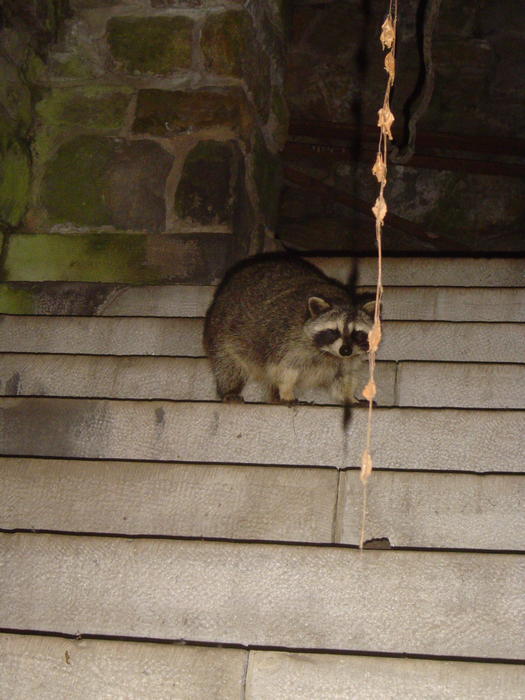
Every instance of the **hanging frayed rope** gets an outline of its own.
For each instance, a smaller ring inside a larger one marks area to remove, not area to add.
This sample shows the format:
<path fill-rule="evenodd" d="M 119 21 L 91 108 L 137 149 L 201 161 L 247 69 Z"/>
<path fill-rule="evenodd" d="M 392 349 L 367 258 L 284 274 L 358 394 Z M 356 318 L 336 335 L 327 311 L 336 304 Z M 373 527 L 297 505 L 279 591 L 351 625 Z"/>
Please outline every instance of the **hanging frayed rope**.
<path fill-rule="evenodd" d="M 384 195 L 387 179 L 387 159 L 388 141 L 392 139 L 391 127 L 394 121 L 394 116 L 390 108 L 390 96 L 395 77 L 396 62 L 395 64 L 397 13 L 397 0 L 390 0 L 388 15 L 383 24 L 380 39 L 383 50 L 387 50 L 384 61 L 384 66 L 388 76 L 383 104 L 378 113 L 378 123 L 380 134 L 376 158 L 372 171 L 380 186 L 379 194 L 372 210 L 375 216 L 375 226 L 378 255 L 378 266 L 374 323 L 369 335 L 369 380 L 363 391 L 363 396 L 368 402 L 368 416 L 366 444 L 362 457 L 360 477 L 363 484 L 363 505 L 360 538 L 360 549 L 363 549 L 367 508 L 367 483 L 373 468 L 373 463 L 371 451 L 373 402 L 376 395 L 375 368 L 377 351 L 381 340 L 381 327 L 380 312 L 383 293 L 382 276 L 382 229 L 387 211 L 387 206 Z"/>
<path fill-rule="evenodd" d="M 393 147 L 391 153 L 391 160 L 397 164 L 405 164 L 411 159 L 415 151 L 416 131 L 417 123 L 427 110 L 433 94 L 435 78 L 435 73 L 432 54 L 432 40 L 440 9 L 441 0 L 428 0 L 425 10 L 423 29 L 423 44 L 422 48 L 424 68 L 424 82 L 415 107 L 410 115 L 408 123 L 408 137 L 406 145 L 401 148 Z"/>

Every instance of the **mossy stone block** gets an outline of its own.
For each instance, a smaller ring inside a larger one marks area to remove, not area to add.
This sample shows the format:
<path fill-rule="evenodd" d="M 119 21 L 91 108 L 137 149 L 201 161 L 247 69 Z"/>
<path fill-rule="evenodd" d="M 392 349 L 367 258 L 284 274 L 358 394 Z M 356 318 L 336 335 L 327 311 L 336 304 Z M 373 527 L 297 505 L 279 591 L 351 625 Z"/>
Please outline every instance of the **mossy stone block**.
<path fill-rule="evenodd" d="M 25 66 L 25 75 L 29 85 L 34 85 L 43 79 L 47 70 L 46 64 L 39 55 L 29 48 Z"/>
<path fill-rule="evenodd" d="M 64 56 L 60 55 L 51 57 L 50 62 L 51 71 L 54 77 L 59 78 L 78 80 L 88 80 L 96 77 L 93 67 L 90 61 L 83 56 L 72 53 Z"/>
<path fill-rule="evenodd" d="M 87 131 L 96 131 L 98 135 L 117 133 L 123 128 L 127 109 L 134 91 L 127 88 L 111 88 L 90 85 L 85 87 L 53 88 L 35 105 L 38 118 L 38 126 L 33 144 L 33 151 L 36 161 L 43 163 L 49 160 L 58 143 L 62 142 L 68 133 L 77 134 L 80 126 Z"/>
<path fill-rule="evenodd" d="M 209 15 L 202 30 L 201 47 L 205 60 L 205 66 L 208 71 L 221 75 L 226 75 L 244 79 L 253 97 L 259 113 L 265 122 L 268 117 L 271 98 L 271 67 L 269 57 L 259 43 L 251 16 L 244 10 L 231 10 Z"/>
<path fill-rule="evenodd" d="M 21 142 L 15 140 L 5 150 L 0 148 L 0 222 L 15 227 L 19 225 L 24 215 L 28 205 L 31 182 L 31 162 L 28 150 Z"/>
<path fill-rule="evenodd" d="M 64 128 L 82 126 L 83 129 L 95 129 L 99 132 L 110 131 L 121 129 L 124 123 L 126 113 L 133 91 L 127 88 L 114 89 L 101 86 L 88 86 L 71 88 L 55 88 L 42 100 L 36 105 L 37 112 L 43 125 Z"/>
<path fill-rule="evenodd" d="M 145 269 L 145 236 L 129 234 L 90 234 L 74 236 L 55 234 L 18 234 L 10 237 L 5 266 L 5 281 L 51 281 L 55 280 L 96 282 L 122 280 L 133 282 L 142 282 L 155 281 L 157 277 L 154 270 Z"/>
<path fill-rule="evenodd" d="M 74 226 L 89 227 L 111 226 L 124 231 L 162 231 L 165 224 L 165 210 L 164 195 L 165 183 L 174 159 L 156 143 L 151 141 L 126 141 L 122 139 L 88 135 L 83 135 L 75 138 L 61 146 L 45 170 L 40 198 L 50 224 L 70 224 Z"/>
<path fill-rule="evenodd" d="M 217 283 L 231 263 L 231 236 L 227 234 L 185 235 L 103 234 L 90 233 L 77 235 L 47 234 L 15 234 L 10 236 L 4 271 L 4 282 L 85 282 L 135 284 L 170 282 L 209 284 Z M 24 302 L 20 297 L 21 310 Z"/>
<path fill-rule="evenodd" d="M 157 136 L 168 137 L 189 130 L 204 129 L 216 126 L 226 126 L 240 133 L 242 138 L 248 139 L 253 128 L 254 120 L 253 110 L 249 104 L 242 88 L 229 88 L 219 91 L 206 90 L 184 91 L 172 91 L 156 89 L 139 90 L 133 131 L 137 133 L 145 133 Z"/>
<path fill-rule="evenodd" d="M 117 63 L 130 73 L 143 73 L 168 75 L 179 69 L 191 68 L 192 36 L 194 22 L 190 18 L 182 16 L 170 17 L 166 15 L 156 17 L 112 17 L 107 23 L 107 38 L 111 53 Z"/>
<path fill-rule="evenodd" d="M 119 140 L 108 174 L 107 196 L 111 210 L 111 223 L 119 230 L 154 232 L 165 231 L 166 217 L 165 192 L 166 181 L 174 162 L 173 156 L 165 151 L 160 145 L 152 141 L 143 140 L 124 143 Z"/>
<path fill-rule="evenodd" d="M 214 73 L 223 74 L 238 77 L 243 77 L 243 65 L 247 52 L 252 51 L 255 47 L 249 43 L 255 39 L 255 33 L 252 20 L 249 14 L 244 11 L 231 10 L 221 13 L 214 13 L 208 17 L 203 28 L 201 38 L 201 46 L 205 59 L 206 69 Z"/>
<path fill-rule="evenodd" d="M 0 313 L 5 314 L 33 314 L 35 311 L 35 305 L 33 295 L 29 290 L 16 288 L 8 284 L 0 284 Z"/>
<path fill-rule="evenodd" d="M 175 211 L 179 217 L 201 225 L 220 225 L 231 224 L 233 213 L 235 193 L 235 177 L 237 161 L 241 155 L 236 142 L 221 142 L 206 140 L 194 147 L 187 156 L 175 196 Z"/>
<path fill-rule="evenodd" d="M 47 211 L 50 223 L 63 223 L 70 222 L 83 226 L 98 226 L 107 225 L 111 220 L 109 204 L 104 196 L 106 188 L 108 169 L 114 154 L 114 145 L 112 140 L 97 136 L 84 135 L 76 138 L 62 145 L 46 168 L 42 185 L 41 201 Z"/>

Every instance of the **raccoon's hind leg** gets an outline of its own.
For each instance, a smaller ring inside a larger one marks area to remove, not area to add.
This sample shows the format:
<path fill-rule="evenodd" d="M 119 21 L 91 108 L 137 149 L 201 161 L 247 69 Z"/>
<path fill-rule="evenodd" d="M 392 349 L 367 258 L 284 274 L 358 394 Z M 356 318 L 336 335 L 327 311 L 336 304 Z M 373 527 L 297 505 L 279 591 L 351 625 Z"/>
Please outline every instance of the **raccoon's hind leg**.
<path fill-rule="evenodd" d="M 227 402 L 241 402 L 244 400 L 241 394 L 247 380 L 247 376 L 244 370 L 233 357 L 229 356 L 214 355 L 210 357 L 213 372 L 215 377 L 217 393 L 221 400 Z"/>

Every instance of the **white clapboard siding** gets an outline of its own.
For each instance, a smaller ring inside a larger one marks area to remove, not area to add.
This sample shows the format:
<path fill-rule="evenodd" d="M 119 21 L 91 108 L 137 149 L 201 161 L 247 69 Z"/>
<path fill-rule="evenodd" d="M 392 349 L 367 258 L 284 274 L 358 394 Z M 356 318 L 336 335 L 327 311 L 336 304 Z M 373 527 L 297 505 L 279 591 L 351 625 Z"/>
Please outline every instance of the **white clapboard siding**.
<path fill-rule="evenodd" d="M 92 356 L 59 354 L 5 353 L 0 355 L 0 394 L 7 396 L 44 396 L 212 401 L 217 399 L 214 379 L 207 358 L 128 356 Z M 398 363 L 381 361 L 376 365 L 377 405 L 384 406 L 486 408 L 525 408 L 525 364 L 406 362 Z M 298 391 L 299 400 L 321 404 L 333 404 L 334 400 L 327 390 Z M 249 402 L 268 401 L 267 391 L 259 384 L 250 382 L 243 391 L 244 399 Z M 368 380 L 368 364 L 364 361 L 359 368 L 358 395 Z"/>
<path fill-rule="evenodd" d="M 330 469 L 155 463 L 17 458 L 2 458 L 0 462 L 0 528 L 8 530 L 20 529 L 252 539 L 306 542 L 332 542 L 334 518 L 338 480 L 335 470 Z M 366 527 L 366 539 L 388 538 L 391 546 L 517 550 L 525 550 L 525 477 L 520 475 L 480 475 L 449 473 L 386 472 L 376 470 L 369 482 Z M 342 474 L 336 537 L 339 543 L 359 544 L 363 494 L 358 472 L 350 471 Z"/>
<path fill-rule="evenodd" d="M 111 293 L 105 301 L 98 307 L 96 315 L 107 316 L 149 316 L 172 317 L 195 317 L 204 316 L 214 294 L 216 287 L 209 285 L 181 285 L 155 285 L 128 287 L 121 288 Z"/>
<path fill-rule="evenodd" d="M 523 580 L 525 576 L 525 557 L 512 554 L 480 554 L 421 552 L 387 552 L 307 546 L 92 537 L 56 535 L 0 534 L 4 576 L 11 583 L 0 591 L 0 618 L 7 629 L 54 630 L 61 633 L 110 635 L 312 649 L 353 650 L 383 652 L 516 659 L 525 656 Z"/>
<path fill-rule="evenodd" d="M 202 356 L 204 352 L 202 346 L 203 319 L 175 318 L 81 317 L 15 316 L 2 316 L 0 320 L 0 352 L 38 352 L 89 354 L 193 356 Z"/>
<path fill-rule="evenodd" d="M 382 300 L 382 319 L 387 320 L 403 320 L 473 322 L 525 322 L 525 288 L 472 288 L 450 287 L 386 287 Z"/>
<path fill-rule="evenodd" d="M 109 316 L 203 317 L 210 303 L 216 287 L 201 285 L 154 285 L 134 286 L 98 285 L 87 283 L 34 283 L 30 289 L 32 311 L 22 308 L 13 314 L 56 315 L 74 316 L 79 314 Z M 472 321 L 485 322 L 525 322 L 525 288 L 465 287 L 391 287 L 385 288 L 382 304 L 382 320 Z M 12 292 L 28 290 L 23 283 L 0 284 L 0 313 L 10 313 Z M 375 292 L 375 286 L 359 287 L 358 291 L 370 293 Z"/>
<path fill-rule="evenodd" d="M 0 395 L 84 397 L 212 401 L 217 399 L 215 384 L 208 358 L 125 356 L 92 356 L 59 354 L 5 353 L 0 355 Z M 384 406 L 394 405 L 396 369 L 395 363 L 378 362 L 376 372 L 378 386 L 377 403 Z M 334 400 L 326 390 L 308 390 L 298 394 L 301 400 L 324 404 L 333 404 Z M 268 393 L 260 384 L 250 383 L 242 393 L 246 401 L 259 402 L 268 400 Z M 363 388 L 368 380 L 368 364 L 364 361 L 359 368 L 359 389 Z"/>
<path fill-rule="evenodd" d="M 525 261 L 520 258 L 422 258 L 405 257 L 407 258 L 383 258 L 383 284 L 395 286 L 452 286 L 475 287 L 516 287 L 525 286 Z M 349 271 L 353 268 L 349 258 L 333 257 L 307 258 L 319 267 L 327 274 L 344 282 L 348 279 Z M 367 257 L 358 260 L 359 283 L 363 285 L 372 285 L 376 283 L 377 273 L 377 258 Z"/>
<path fill-rule="evenodd" d="M 382 305 L 382 316 L 384 320 L 472 321 L 489 322 L 514 322 L 525 321 L 525 289 L 514 288 L 410 287 L 387 287 L 384 293 Z M 108 316 L 149 316 L 172 317 L 195 317 L 204 316 L 211 301 L 215 288 L 210 286 L 167 285 L 122 288 L 110 295 L 97 311 L 97 315 Z M 373 287 L 365 287 L 361 291 L 373 292 Z"/>
<path fill-rule="evenodd" d="M 34 529 L 64 531 L 274 540 L 306 542 L 332 542 L 335 507 L 337 498 L 338 476 L 335 469 L 255 467 L 214 465 L 38 459 L 24 458 L 2 458 L 0 462 L 0 529 Z"/>
<path fill-rule="evenodd" d="M 1 398 L 0 403 L 0 454 L 15 456 L 45 456 L 99 459 L 125 459 L 230 463 L 282 464 L 343 467 L 360 465 L 366 429 L 366 408 L 354 408 L 346 441 L 342 431 L 342 412 L 339 407 L 173 402 L 38 398 Z M 524 471 L 523 434 L 525 411 L 377 408 L 374 414 L 374 438 L 375 466 L 381 468 L 458 470 L 463 471 Z"/>
<path fill-rule="evenodd" d="M 525 475 L 483 475 L 450 473 L 388 472 L 376 470 L 368 481 L 367 508 L 365 535 L 366 540 L 388 538 L 391 546 L 409 547 L 483 549 L 492 550 L 525 550 Z M 362 513 L 363 488 L 357 471 L 346 471 L 341 477 L 340 517 L 336 537 L 340 543 L 359 544 Z"/>
<path fill-rule="evenodd" d="M 0 320 L 0 352 L 15 352 L 89 354 L 193 356 L 204 356 L 202 342 L 203 319 L 183 318 L 80 317 L 3 316 Z M 384 335 L 378 357 L 383 360 L 469 361 L 474 362 L 524 362 L 523 341 L 524 333 L 522 324 L 387 321 L 384 325 Z"/>
<path fill-rule="evenodd" d="M 2 697 L 11 700 L 99 700 L 103 698 L 123 698 L 137 700 L 164 700 L 174 698 L 182 700 L 208 700 L 212 698 L 241 698 L 241 694 L 248 652 L 232 649 L 223 649 L 189 646 L 98 640 L 74 640 L 47 636 L 0 634 L 0 692 Z"/>
<path fill-rule="evenodd" d="M 407 360 L 481 362 L 514 362 L 519 363 L 525 360 L 524 342 L 525 336 L 523 324 L 489 323 L 418 322 L 400 321 L 400 322 L 385 322 L 383 339 L 377 356 L 383 360 Z"/>
<path fill-rule="evenodd" d="M 0 667 L 0 685 L 11 700 L 24 700 L 33 696 L 43 700 L 98 700 L 102 697 L 125 697 L 134 700 L 176 698 L 198 700 L 213 698 L 244 698 L 248 700 L 311 700 L 315 698 L 338 698 L 396 700 L 419 700 L 423 697 L 438 697 L 444 700 L 507 700 L 520 697 L 525 681 L 525 667 L 521 665 L 372 657 L 335 654 L 317 654 L 209 648 L 187 645 L 171 645 L 101 640 L 76 640 L 32 635 L 0 634 L 0 654 L 4 662 Z M 249 667 L 245 678 L 246 659 Z M 245 683 L 245 695 L 240 694 Z"/>
<path fill-rule="evenodd" d="M 101 697 L 125 697 L 134 700 L 176 698 L 198 700 L 213 698 L 244 698 L 248 700 L 311 700 L 315 698 L 338 698 L 396 700 L 419 700 L 423 697 L 438 697 L 444 700 L 507 700 L 520 697 L 525 681 L 525 667 L 521 665 L 372 657 L 335 654 L 317 654 L 209 648 L 187 645 L 171 645 L 101 640 L 77 640 L 31 635 L 0 634 L 0 654 L 4 662 L 0 667 L 0 685 L 11 700 L 21 700 L 36 696 L 41 700 L 97 700 Z M 248 668 L 245 680 L 245 665 L 248 657 Z M 245 695 L 240 694 L 245 682 Z"/>
<path fill-rule="evenodd" d="M 316 699 L 387 700 L 419 700 L 431 698 L 442 700 L 516 700 L 522 697 L 525 684 L 525 666 L 496 664 L 390 658 L 329 654 L 316 654 L 255 651 L 250 653 L 246 685 L 246 700 L 312 700 Z"/>
<path fill-rule="evenodd" d="M 525 408 L 525 364 L 457 363 L 439 363 L 401 362 L 398 369 L 397 382 L 397 402 L 401 406 L 438 407 L 454 406 L 468 408 Z"/>

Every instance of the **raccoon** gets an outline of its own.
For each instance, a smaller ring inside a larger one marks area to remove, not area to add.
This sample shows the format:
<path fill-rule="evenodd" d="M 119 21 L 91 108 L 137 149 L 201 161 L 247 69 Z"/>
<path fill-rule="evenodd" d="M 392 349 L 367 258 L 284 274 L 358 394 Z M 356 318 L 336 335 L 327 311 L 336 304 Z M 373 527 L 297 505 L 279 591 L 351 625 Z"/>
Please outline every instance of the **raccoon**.
<path fill-rule="evenodd" d="M 347 405 L 355 402 L 355 370 L 368 350 L 368 333 L 372 326 L 375 302 L 354 297 L 345 286 L 325 276 L 320 270 L 304 260 L 280 253 L 252 257 L 231 268 L 218 288 L 206 315 L 204 330 L 204 345 L 212 366 L 219 398 L 225 401 L 243 401 L 241 393 L 248 379 L 256 380 L 267 387 L 269 401 L 293 403 L 296 399 L 296 390 L 318 387 L 328 389 L 334 399 Z"/>

